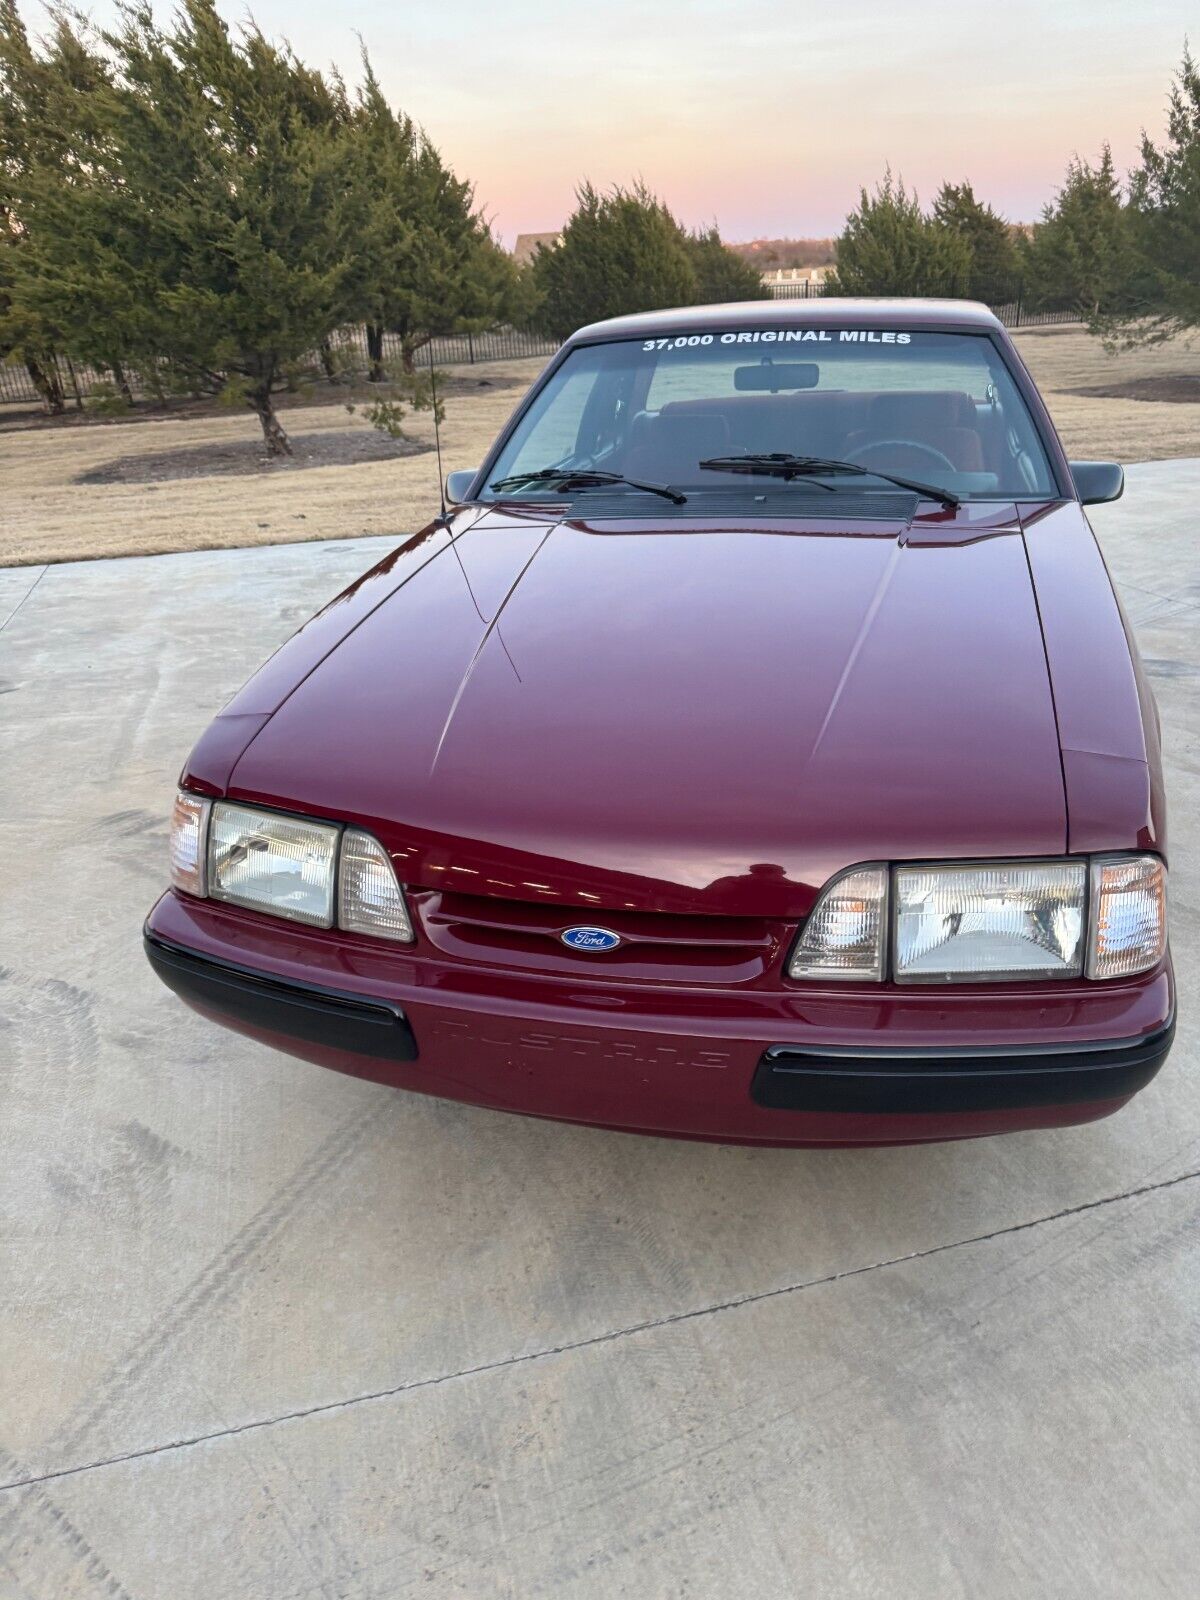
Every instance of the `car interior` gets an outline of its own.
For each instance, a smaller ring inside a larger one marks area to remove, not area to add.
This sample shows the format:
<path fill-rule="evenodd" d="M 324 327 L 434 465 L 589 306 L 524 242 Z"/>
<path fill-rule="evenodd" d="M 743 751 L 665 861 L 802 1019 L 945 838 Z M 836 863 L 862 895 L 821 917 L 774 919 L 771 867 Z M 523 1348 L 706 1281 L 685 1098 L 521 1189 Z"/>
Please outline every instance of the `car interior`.
<path fill-rule="evenodd" d="M 666 402 L 657 412 L 642 410 L 631 419 L 621 469 L 630 476 L 685 483 L 697 480 L 699 460 L 712 456 L 775 451 L 827 457 L 889 472 L 943 476 L 948 473 L 1000 475 L 1005 458 L 1012 459 L 999 407 L 954 390 L 808 391 L 771 394 L 743 394 Z"/>
<path fill-rule="evenodd" d="M 745 363 L 738 352 L 704 348 L 652 352 L 620 342 L 580 347 L 550 378 L 494 468 L 496 479 L 562 466 L 612 473 L 677 490 L 761 499 L 769 474 L 740 471 L 738 488 L 730 480 L 734 467 L 703 469 L 699 463 L 710 458 L 779 454 L 822 459 L 947 490 L 958 498 L 1003 499 L 1054 493 L 1057 486 L 1032 416 L 988 340 L 931 333 L 928 350 L 905 350 L 903 356 L 840 346 L 819 361 L 779 359 L 773 355 Z"/>

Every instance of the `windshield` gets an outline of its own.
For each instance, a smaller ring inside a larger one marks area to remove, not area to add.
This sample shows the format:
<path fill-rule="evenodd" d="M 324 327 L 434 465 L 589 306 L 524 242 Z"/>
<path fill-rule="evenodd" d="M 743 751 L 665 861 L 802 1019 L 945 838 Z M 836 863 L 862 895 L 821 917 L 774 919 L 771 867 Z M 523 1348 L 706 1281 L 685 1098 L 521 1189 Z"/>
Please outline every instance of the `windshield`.
<path fill-rule="evenodd" d="M 900 477 L 970 500 L 1052 497 L 1058 492 L 1038 433 L 998 349 L 987 336 L 879 328 L 867 330 L 789 327 L 702 333 L 579 346 L 555 370 L 515 428 L 488 474 L 482 498 L 570 498 L 602 487 L 582 479 L 556 483 L 549 469 L 604 473 L 683 490 L 691 510 L 700 509 L 707 494 L 761 499 L 765 490 L 833 502 L 821 489 L 893 492 Z M 821 458 L 814 468 L 780 483 L 778 464 L 737 463 L 737 457 L 778 455 Z M 853 465 L 869 475 L 824 473 L 819 463 Z M 645 498 L 632 482 L 623 490 L 633 502 Z M 542 482 L 521 476 L 542 472 Z"/>

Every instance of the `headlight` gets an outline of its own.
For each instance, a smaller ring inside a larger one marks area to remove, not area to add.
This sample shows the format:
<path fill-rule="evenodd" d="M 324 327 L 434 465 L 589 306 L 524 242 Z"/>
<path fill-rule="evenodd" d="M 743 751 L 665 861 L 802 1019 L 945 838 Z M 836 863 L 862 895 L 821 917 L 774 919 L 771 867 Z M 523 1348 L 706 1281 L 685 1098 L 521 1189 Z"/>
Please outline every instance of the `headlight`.
<path fill-rule="evenodd" d="M 1057 860 L 887 867 L 875 864 L 851 869 L 826 886 L 798 937 L 787 970 L 790 978 L 813 981 L 880 981 L 889 974 L 898 984 L 940 984 L 1086 977 L 1100 980 L 1134 976 L 1155 967 L 1166 951 L 1166 871 L 1155 855 L 1121 855 Z"/>
<path fill-rule="evenodd" d="M 212 806 L 208 855 L 209 871 L 209 896 L 315 926 L 330 927 L 333 922 L 334 869 L 339 832 L 337 827 L 227 803 L 217 803 Z"/>
<path fill-rule="evenodd" d="M 334 927 L 334 888 L 338 885 L 336 925 L 344 929 L 400 942 L 413 942 L 414 932 L 404 897 L 389 857 L 378 841 L 362 830 L 227 802 L 212 802 L 181 790 L 177 793 L 171 819 L 169 851 L 173 886 L 189 894 L 217 899 L 318 927 Z"/>
<path fill-rule="evenodd" d="M 1019 980 L 1078 976 L 1082 973 L 1087 863 L 1080 861 L 896 868 L 894 978 L 899 983 Z"/>

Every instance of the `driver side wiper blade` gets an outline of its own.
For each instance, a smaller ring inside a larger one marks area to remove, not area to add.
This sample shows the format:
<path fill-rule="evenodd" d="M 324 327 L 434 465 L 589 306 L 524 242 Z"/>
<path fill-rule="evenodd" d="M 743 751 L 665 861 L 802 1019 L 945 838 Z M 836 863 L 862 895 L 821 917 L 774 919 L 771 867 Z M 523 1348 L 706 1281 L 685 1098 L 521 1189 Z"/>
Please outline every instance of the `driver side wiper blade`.
<path fill-rule="evenodd" d="M 783 451 L 735 456 L 712 457 L 698 462 L 702 469 L 779 477 L 785 480 L 818 475 L 873 476 L 936 501 L 950 508 L 956 508 L 962 501 L 952 491 L 918 480 L 866 467 L 860 464 L 815 456 L 792 455 Z"/>
<path fill-rule="evenodd" d="M 554 468 L 550 467 L 511 475 L 491 483 L 492 489 L 501 491 L 515 489 L 535 483 L 556 483 L 565 488 L 583 488 L 616 485 L 630 487 L 659 495 L 678 505 L 686 504 L 687 496 L 669 485 L 629 478 L 619 473 L 593 469 Z"/>

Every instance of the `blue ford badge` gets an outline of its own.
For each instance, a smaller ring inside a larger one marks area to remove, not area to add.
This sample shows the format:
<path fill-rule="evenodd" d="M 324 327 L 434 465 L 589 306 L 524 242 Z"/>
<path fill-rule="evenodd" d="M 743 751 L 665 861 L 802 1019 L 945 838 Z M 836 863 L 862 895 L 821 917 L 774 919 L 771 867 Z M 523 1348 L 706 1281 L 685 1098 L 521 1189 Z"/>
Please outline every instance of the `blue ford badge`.
<path fill-rule="evenodd" d="M 610 951 L 618 947 L 622 941 L 616 933 L 603 928 L 591 926 L 575 926 L 564 930 L 560 936 L 562 943 L 573 949 L 588 952 L 599 952 Z"/>

